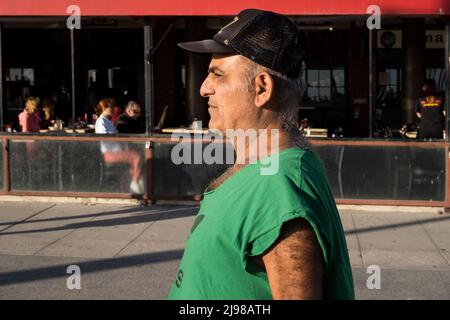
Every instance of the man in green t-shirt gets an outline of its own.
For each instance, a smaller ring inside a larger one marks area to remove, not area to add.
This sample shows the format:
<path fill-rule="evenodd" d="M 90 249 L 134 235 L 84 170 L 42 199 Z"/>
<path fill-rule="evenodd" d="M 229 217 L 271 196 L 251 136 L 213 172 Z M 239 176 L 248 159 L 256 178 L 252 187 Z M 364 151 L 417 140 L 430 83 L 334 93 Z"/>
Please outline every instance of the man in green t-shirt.
<path fill-rule="evenodd" d="M 321 162 L 307 146 L 297 126 L 297 111 L 304 84 L 302 80 L 304 55 L 299 42 L 297 28 L 287 17 L 275 13 L 253 9 L 248 9 L 241 12 L 211 39 L 178 44 L 185 50 L 200 53 L 213 53 L 208 75 L 201 87 L 200 94 L 208 100 L 210 119 L 209 128 L 220 131 L 235 149 L 236 163 L 209 185 L 191 231 L 179 269 L 169 295 L 169 299 L 354 299 L 353 280 L 344 233 L 336 206 Z"/>

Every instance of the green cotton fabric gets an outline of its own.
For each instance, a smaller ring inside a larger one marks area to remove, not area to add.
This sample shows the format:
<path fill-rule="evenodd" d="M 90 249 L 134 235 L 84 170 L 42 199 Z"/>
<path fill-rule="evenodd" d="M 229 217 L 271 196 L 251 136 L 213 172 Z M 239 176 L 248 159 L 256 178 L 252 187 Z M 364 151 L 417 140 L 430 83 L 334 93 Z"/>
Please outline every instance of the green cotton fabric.
<path fill-rule="evenodd" d="M 275 161 L 273 157 L 278 157 L 279 169 L 277 173 L 272 175 L 261 175 L 261 169 L 265 166 L 259 161 L 248 165 L 230 177 L 216 189 L 204 193 L 204 198 L 191 231 L 177 275 L 169 294 L 169 299 L 238 299 L 256 299 L 260 300 L 273 299 L 266 272 L 255 264 L 250 257 L 261 255 L 272 246 L 279 236 L 283 223 L 296 218 L 305 219 L 312 227 L 322 250 L 324 262 L 323 293 L 325 299 L 354 299 L 353 280 L 344 233 L 336 205 L 327 180 L 322 163 L 313 152 L 307 149 L 289 148 L 264 160 Z"/>

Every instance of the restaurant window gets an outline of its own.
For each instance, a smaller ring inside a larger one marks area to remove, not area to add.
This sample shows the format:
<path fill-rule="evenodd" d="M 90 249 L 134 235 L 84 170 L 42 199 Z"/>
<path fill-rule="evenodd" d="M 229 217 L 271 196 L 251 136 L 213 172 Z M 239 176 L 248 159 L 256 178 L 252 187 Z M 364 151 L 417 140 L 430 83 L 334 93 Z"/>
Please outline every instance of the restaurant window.
<path fill-rule="evenodd" d="M 375 110 L 373 120 L 373 137 L 386 137 L 391 136 L 392 129 L 398 129 L 403 125 L 402 114 L 402 67 L 403 63 L 402 42 L 402 31 L 394 28 L 377 31 L 376 68 L 375 77 Z"/>
<path fill-rule="evenodd" d="M 426 79 L 434 79 L 436 83 L 437 87 L 437 94 L 443 98 L 445 98 L 446 84 L 445 59 L 445 31 L 441 29 L 426 30 L 426 48 L 425 53 L 426 75 Z"/>
<path fill-rule="evenodd" d="M 377 106 L 382 107 L 398 107 L 401 103 L 401 68 L 386 68 L 379 71 L 378 77 L 377 100 Z"/>
<path fill-rule="evenodd" d="M 54 100 L 54 118 L 63 120 L 65 127 L 70 127 L 74 120 L 80 120 L 80 124 L 84 123 L 83 119 L 89 115 L 89 121 L 94 121 L 92 116 L 100 99 L 111 96 L 121 108 L 130 100 L 136 100 L 142 107 L 142 115 L 145 114 L 145 95 L 143 59 L 143 46 L 144 38 L 141 20 L 113 18 L 105 20 L 93 18 L 83 19 L 83 28 L 74 32 L 75 119 L 73 120 L 72 93 L 71 38 L 64 19 L 56 18 L 43 21 L 30 18 L 20 22 L 5 22 L 2 26 L 2 46 L 4 86 L 3 130 L 11 128 L 17 132 L 21 131 L 18 121 L 18 115 L 23 110 L 26 99 L 31 96 L 37 97 L 41 102 Z M 143 116 L 141 122 L 145 122 Z"/>
<path fill-rule="evenodd" d="M 339 128 L 345 132 L 347 131 L 346 115 L 348 104 L 347 82 L 348 50 L 348 30 L 329 29 L 325 30 L 305 30 L 306 62 L 306 70 L 305 74 L 306 88 L 303 98 L 300 105 L 299 118 L 303 119 L 307 118 L 309 125 L 313 128 L 327 129 L 328 136 L 332 136 L 332 133 Z"/>
<path fill-rule="evenodd" d="M 7 68 L 5 77 L 7 85 L 6 103 L 7 107 L 8 113 L 18 111 L 16 112 L 20 112 L 23 108 L 24 100 L 29 93 L 29 89 L 23 89 L 29 87 L 34 87 L 35 83 L 35 68 Z"/>
<path fill-rule="evenodd" d="M 391 129 L 401 128 L 405 124 L 402 114 L 402 72 L 403 58 L 402 31 L 394 28 L 391 30 L 383 30 L 378 35 L 377 44 L 376 59 L 377 71 L 375 75 L 376 79 L 376 107 L 374 121 L 374 136 L 384 136 Z M 445 67 L 444 32 L 441 28 L 432 30 L 426 30 L 425 45 L 425 64 L 426 70 L 425 79 L 433 79 L 436 81 L 438 94 L 445 99 Z M 422 94 L 420 86 L 417 90 L 418 97 Z M 416 118 L 412 124 L 416 125 L 418 121 Z"/>
<path fill-rule="evenodd" d="M 342 68 L 324 69 L 309 69 L 306 73 L 306 80 L 307 86 L 304 101 L 307 104 L 314 104 L 317 106 L 345 106 L 345 72 L 343 66 Z"/>
<path fill-rule="evenodd" d="M 76 34 L 75 42 L 76 48 L 76 63 L 77 67 L 75 72 L 77 97 L 76 102 L 76 117 L 81 117 L 87 113 L 89 120 L 95 111 L 98 102 L 105 97 L 113 98 L 122 110 L 129 100 L 136 100 L 142 107 L 141 120 L 145 121 L 144 116 L 144 72 L 142 63 L 143 59 L 143 30 L 138 28 L 103 28 L 87 27 Z"/>
<path fill-rule="evenodd" d="M 426 71 L 426 78 L 429 79 L 434 79 L 436 83 L 437 88 L 437 92 L 439 96 L 443 97 L 445 96 L 446 84 L 446 78 L 445 69 L 443 68 L 427 68 Z"/>
<path fill-rule="evenodd" d="M 18 120 L 18 114 L 23 110 L 25 101 L 30 96 L 36 96 L 42 99 L 50 98 L 57 102 L 56 109 L 59 117 L 71 114 L 70 93 L 70 49 L 69 34 L 65 28 L 46 28 L 36 27 L 32 24 L 21 27 L 9 27 L 7 23 L 3 30 L 3 38 L 2 49 L 4 72 L 4 120 L 5 127 L 12 127 L 13 130 L 20 131 Z"/>

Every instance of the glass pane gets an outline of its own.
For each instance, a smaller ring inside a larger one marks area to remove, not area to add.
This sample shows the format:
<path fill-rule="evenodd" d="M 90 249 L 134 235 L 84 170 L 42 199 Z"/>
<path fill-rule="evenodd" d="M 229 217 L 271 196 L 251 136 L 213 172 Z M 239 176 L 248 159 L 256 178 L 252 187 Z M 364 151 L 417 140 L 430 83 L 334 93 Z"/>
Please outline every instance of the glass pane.
<path fill-rule="evenodd" d="M 312 146 L 324 163 L 334 195 L 338 198 L 345 199 L 381 199 L 404 200 L 439 201 L 445 201 L 445 160 L 446 148 L 397 147 L 377 146 L 363 147 L 330 145 L 326 146 Z M 392 173 L 387 176 L 386 172 Z"/>
<path fill-rule="evenodd" d="M 319 89 L 317 88 L 308 88 L 307 91 L 308 96 L 311 100 L 313 102 L 319 102 Z"/>
<path fill-rule="evenodd" d="M 307 70 L 307 76 L 308 80 L 307 85 L 310 87 L 317 87 L 319 84 L 319 72 L 318 70 L 310 69 L 312 70 Z"/>
<path fill-rule="evenodd" d="M 398 87 L 391 85 L 387 87 L 387 89 L 390 94 L 395 96 L 397 93 L 397 88 Z"/>
<path fill-rule="evenodd" d="M 445 70 L 444 68 L 427 68 L 426 71 L 426 78 L 429 79 L 434 79 L 436 82 L 437 87 L 437 91 L 439 95 L 444 96 L 445 92 L 445 85 L 446 81 Z"/>
<path fill-rule="evenodd" d="M 22 79 L 22 69 L 20 68 L 9 68 L 9 71 L 8 80 L 13 81 L 21 81 Z"/>
<path fill-rule="evenodd" d="M 446 165 L 445 161 L 446 149 L 431 147 L 375 147 L 343 146 L 333 145 L 329 146 L 311 145 L 324 163 L 334 195 L 341 199 L 385 199 L 402 200 L 445 201 L 445 187 Z M 121 161 L 113 162 L 102 152 L 101 143 L 96 141 L 77 142 L 73 141 L 35 141 L 31 140 L 14 140 L 10 142 L 11 165 L 11 182 L 12 190 L 41 191 L 56 191 L 129 193 L 131 176 L 135 167 Z M 215 152 L 209 154 L 224 161 L 207 165 L 204 156 L 211 144 L 203 144 L 200 149 L 203 157 L 199 164 L 192 164 L 195 159 L 194 151 L 189 157 L 191 163 L 175 164 L 172 154 L 177 143 L 154 143 L 153 182 L 154 195 L 179 196 L 202 194 L 209 182 L 220 175 L 228 167 L 226 155 L 231 153 L 233 162 L 234 154 L 230 145 L 216 144 Z M 142 167 L 141 176 L 146 177 L 144 162 L 145 143 L 130 143 L 120 142 L 116 147 L 120 146 L 124 152 L 120 157 L 116 154 L 116 160 L 131 158 L 130 154 L 136 154 Z M 0 181 L 3 179 L 0 169 Z M 390 171 L 393 175 L 385 175 Z M 1 147 L 0 157 L 3 151 Z"/>
<path fill-rule="evenodd" d="M 319 85 L 322 87 L 328 87 L 331 85 L 331 81 L 330 76 L 331 74 L 330 70 L 320 70 L 319 75 Z"/>
<path fill-rule="evenodd" d="M 345 88 L 343 87 L 337 87 L 336 90 L 338 96 L 340 95 L 344 95 L 345 93 Z"/>
<path fill-rule="evenodd" d="M 394 86 L 398 85 L 397 69 L 388 69 L 389 79 L 389 84 Z"/>
<path fill-rule="evenodd" d="M 333 101 L 332 102 L 336 105 L 344 105 L 346 101 L 345 100 L 345 88 L 343 87 L 340 87 L 336 88 L 336 93 L 332 98 Z"/>
<path fill-rule="evenodd" d="M 329 88 L 320 88 L 319 93 L 320 98 L 320 102 L 325 103 L 329 103 L 331 99 L 331 89 Z"/>
<path fill-rule="evenodd" d="M 184 149 L 174 149 L 175 143 L 154 143 L 153 178 L 153 192 L 154 196 L 199 195 L 203 193 L 210 182 L 224 172 L 229 165 L 226 158 L 227 152 L 230 158 L 228 162 L 234 162 L 234 152 L 232 146 L 228 144 L 226 146 L 221 143 L 215 144 L 217 153 L 209 153 L 213 156 L 223 160 L 212 164 L 206 164 L 200 153 L 200 163 L 194 164 L 194 146 L 190 142 L 182 143 Z M 175 164 L 172 158 L 172 151 L 176 156 L 179 155 L 188 161 L 179 164 Z M 203 144 L 201 151 L 206 152 L 205 147 L 210 144 Z"/>
<path fill-rule="evenodd" d="M 345 74 L 344 70 L 340 69 L 337 69 L 333 70 L 333 78 L 336 86 L 339 87 L 343 87 L 345 84 Z"/>
<path fill-rule="evenodd" d="M 146 176 L 144 152 L 145 144 L 141 143 L 88 141 L 84 142 L 76 141 L 22 140 L 12 140 L 10 144 L 11 164 L 11 190 L 79 192 L 135 193 L 144 193 L 146 184 Z"/>

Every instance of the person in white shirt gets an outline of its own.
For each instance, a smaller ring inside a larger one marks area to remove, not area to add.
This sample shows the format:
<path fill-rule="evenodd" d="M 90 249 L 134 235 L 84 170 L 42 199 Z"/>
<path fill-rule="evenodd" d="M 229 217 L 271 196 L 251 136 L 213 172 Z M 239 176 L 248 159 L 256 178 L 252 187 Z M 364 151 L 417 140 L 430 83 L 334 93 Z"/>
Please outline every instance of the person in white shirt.
<path fill-rule="evenodd" d="M 144 192 L 143 179 L 141 176 L 141 167 L 142 161 L 138 152 L 133 149 L 123 148 L 121 144 L 117 142 L 101 141 L 101 150 L 105 163 L 123 163 L 125 162 L 130 164 L 130 177 L 131 175 L 130 191 L 135 194 L 141 194 Z M 95 126 L 95 133 L 100 134 L 117 134 L 118 132 L 116 128 L 110 120 L 113 114 L 114 106 L 114 100 L 110 98 L 103 98 L 98 105 L 98 109 L 101 114 L 96 121 Z"/>

